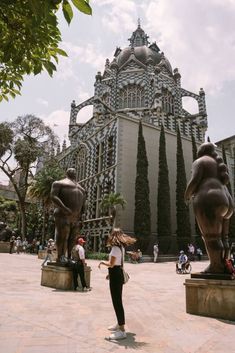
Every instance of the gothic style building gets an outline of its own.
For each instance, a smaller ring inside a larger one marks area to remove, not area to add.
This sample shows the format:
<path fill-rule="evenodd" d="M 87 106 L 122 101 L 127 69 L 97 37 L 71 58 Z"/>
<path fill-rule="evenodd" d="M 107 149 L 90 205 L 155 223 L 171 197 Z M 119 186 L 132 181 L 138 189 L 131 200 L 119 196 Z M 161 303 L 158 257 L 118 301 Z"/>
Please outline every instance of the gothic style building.
<path fill-rule="evenodd" d="M 75 167 L 77 171 L 77 179 L 87 191 L 88 206 L 85 225 L 83 230 L 87 237 L 90 248 L 97 251 L 103 251 L 106 237 L 110 229 L 109 217 L 103 217 L 100 210 L 99 204 L 103 196 L 111 192 L 120 192 L 128 202 L 125 210 L 117 209 L 116 223 L 126 232 L 133 233 L 136 168 L 138 125 L 140 118 L 142 122 L 149 164 L 149 179 L 152 222 L 152 233 L 156 235 L 156 229 L 159 139 L 161 124 L 165 126 L 167 157 L 169 171 L 171 199 L 172 229 L 175 233 L 176 223 L 175 197 L 176 179 L 176 129 L 178 124 L 181 132 L 187 176 L 189 177 L 192 163 L 192 151 L 191 134 L 193 134 L 198 144 L 204 142 L 205 132 L 207 128 L 207 119 L 205 99 L 205 94 L 202 87 L 198 94 L 189 91 L 181 87 L 181 75 L 176 67 L 173 71 L 170 63 L 155 42 L 150 44 L 148 37 L 139 24 L 129 40 L 129 46 L 123 49 L 117 47 L 112 61 L 106 60 L 103 74 L 99 71 L 95 78 L 94 96 L 77 105 L 74 100 L 71 105 L 69 132 L 70 147 L 64 149 L 58 156 L 61 165 L 65 170 L 69 167 Z M 89 105 L 93 105 L 93 114 L 87 122 L 82 124 L 77 121 L 77 115 L 80 110 Z M 183 97 L 190 97 L 196 101 L 198 106 L 198 112 L 192 115 L 183 106 Z"/>

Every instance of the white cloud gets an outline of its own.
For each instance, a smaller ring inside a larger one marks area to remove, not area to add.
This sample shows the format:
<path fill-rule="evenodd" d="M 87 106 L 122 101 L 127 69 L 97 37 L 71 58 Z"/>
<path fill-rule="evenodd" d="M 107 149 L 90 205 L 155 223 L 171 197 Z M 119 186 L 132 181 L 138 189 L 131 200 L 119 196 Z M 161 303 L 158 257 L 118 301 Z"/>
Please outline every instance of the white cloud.
<path fill-rule="evenodd" d="M 135 1 L 131 0 L 118 0 L 120 1 L 112 0 L 98 0 L 94 2 L 97 4 L 95 5 L 104 7 L 102 10 L 104 14 L 102 17 L 102 23 L 104 27 L 109 30 L 116 33 L 120 33 L 126 30 L 133 30 L 136 26 L 136 22 L 138 17 L 137 12 L 137 6 Z"/>
<path fill-rule="evenodd" d="M 150 1 L 146 7 L 145 11 L 147 28 L 155 41 L 155 38 L 160 47 L 174 67 L 179 67 L 182 77 L 182 85 L 196 92 L 200 87 L 204 87 L 206 93 L 214 94 L 220 90 L 224 82 L 235 79 L 235 68 L 233 63 L 235 58 L 235 28 L 234 24 L 235 6 L 235 1 L 226 2 L 217 0 L 204 1 L 200 0 L 195 1 L 181 0 L 166 0 L 162 1 Z"/>
<path fill-rule="evenodd" d="M 67 140 L 68 142 L 68 131 L 70 112 L 68 111 L 61 110 L 57 110 L 52 112 L 48 115 L 40 115 L 40 118 L 43 119 L 44 123 L 50 126 L 55 133 L 58 137 L 61 144 L 63 140 Z"/>
<path fill-rule="evenodd" d="M 71 61 L 69 65 L 73 62 L 77 62 L 89 64 L 92 67 L 98 70 L 102 70 L 104 66 L 105 62 L 105 61 L 108 56 L 104 56 L 101 52 L 99 48 L 88 42 L 85 46 L 81 46 L 75 45 L 69 42 L 63 42 L 63 48 L 67 53 L 68 54 Z"/>
<path fill-rule="evenodd" d="M 36 102 L 39 104 L 47 107 L 49 105 L 48 101 L 44 99 L 39 97 L 39 98 L 36 99 Z"/>

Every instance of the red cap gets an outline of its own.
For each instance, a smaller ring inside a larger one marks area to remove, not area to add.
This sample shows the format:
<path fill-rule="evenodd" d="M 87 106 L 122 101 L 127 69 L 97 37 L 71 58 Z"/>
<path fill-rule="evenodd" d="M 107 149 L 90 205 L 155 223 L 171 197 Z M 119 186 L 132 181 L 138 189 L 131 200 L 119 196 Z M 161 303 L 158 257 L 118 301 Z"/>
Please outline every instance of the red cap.
<path fill-rule="evenodd" d="M 83 244 L 87 242 L 82 238 L 79 238 L 78 241 L 79 244 Z"/>

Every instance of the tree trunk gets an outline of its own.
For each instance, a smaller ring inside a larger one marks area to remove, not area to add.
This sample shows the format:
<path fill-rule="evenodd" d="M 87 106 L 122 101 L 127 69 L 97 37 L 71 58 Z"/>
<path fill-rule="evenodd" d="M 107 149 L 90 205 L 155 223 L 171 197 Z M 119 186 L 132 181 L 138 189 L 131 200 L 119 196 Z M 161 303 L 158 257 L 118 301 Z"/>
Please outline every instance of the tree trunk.
<path fill-rule="evenodd" d="M 21 217 L 21 236 L 23 241 L 25 239 L 27 234 L 26 231 L 26 217 L 25 206 L 25 202 L 21 200 L 19 200 L 19 205 Z"/>

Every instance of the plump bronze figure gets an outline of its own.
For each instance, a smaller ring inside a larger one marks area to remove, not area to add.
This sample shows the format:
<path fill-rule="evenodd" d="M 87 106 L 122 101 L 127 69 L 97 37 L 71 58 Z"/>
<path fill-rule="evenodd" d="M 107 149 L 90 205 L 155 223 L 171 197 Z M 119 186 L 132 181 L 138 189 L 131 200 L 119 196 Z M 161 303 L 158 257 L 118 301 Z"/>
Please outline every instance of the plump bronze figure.
<path fill-rule="evenodd" d="M 203 271 L 209 273 L 225 273 L 225 259 L 229 258 L 229 244 L 228 239 L 229 223 L 229 219 L 232 215 L 234 210 L 234 206 L 232 198 L 228 190 L 226 185 L 229 181 L 227 166 L 223 162 L 222 158 L 217 155 L 214 144 L 209 142 L 203 144 L 199 147 L 197 155 L 198 157 L 194 162 L 192 166 L 192 175 L 185 192 L 185 201 L 188 202 L 192 197 L 195 216 L 203 238 L 210 262 L 209 266 Z"/>
<path fill-rule="evenodd" d="M 52 185 L 51 194 L 51 198 L 56 207 L 54 211 L 55 225 L 56 244 L 58 255 L 57 262 L 66 262 L 66 251 L 69 259 L 71 255 L 71 250 L 75 243 L 76 237 L 79 231 L 81 217 L 84 211 L 85 205 L 85 191 L 76 181 L 76 173 L 74 168 L 69 168 L 66 173 L 66 178 L 58 181 L 55 181 Z"/>

